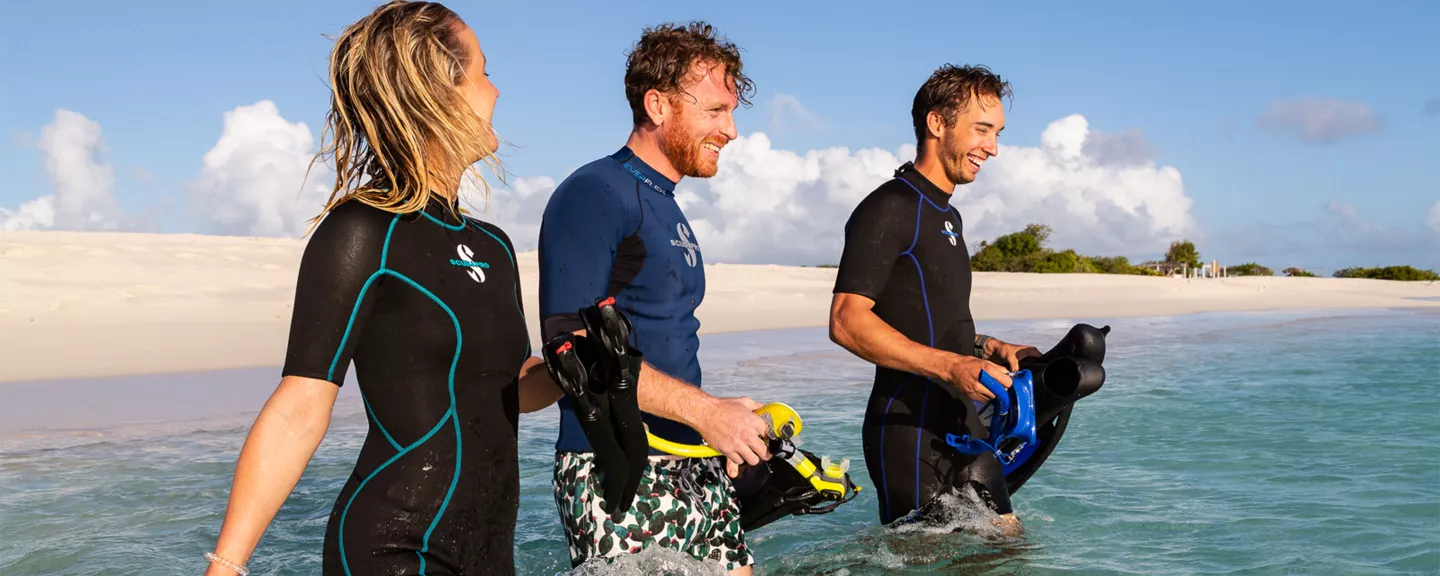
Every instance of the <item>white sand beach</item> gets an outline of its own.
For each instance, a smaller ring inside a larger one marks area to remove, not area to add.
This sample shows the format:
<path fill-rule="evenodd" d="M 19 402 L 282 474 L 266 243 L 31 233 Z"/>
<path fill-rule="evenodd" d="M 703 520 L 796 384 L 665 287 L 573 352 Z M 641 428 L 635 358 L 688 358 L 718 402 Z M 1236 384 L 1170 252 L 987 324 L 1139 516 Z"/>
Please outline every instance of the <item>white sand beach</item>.
<path fill-rule="evenodd" d="M 191 235 L 45 231 L 41 232 L 0 232 L 0 382 L 126 375 L 282 365 L 297 269 L 304 240 Z M 1254 277 L 1215 279 L 1194 279 L 1082 274 L 1030 274 L 976 273 L 972 305 L 977 320 L 1151 316 L 1201 312 L 1312 308 L 1440 307 L 1440 283 L 1323 278 Z M 716 264 L 707 266 L 707 296 L 698 313 L 704 333 L 825 326 L 835 272 L 833 268 Z M 524 306 L 534 336 L 539 331 L 536 253 L 519 253 Z"/>

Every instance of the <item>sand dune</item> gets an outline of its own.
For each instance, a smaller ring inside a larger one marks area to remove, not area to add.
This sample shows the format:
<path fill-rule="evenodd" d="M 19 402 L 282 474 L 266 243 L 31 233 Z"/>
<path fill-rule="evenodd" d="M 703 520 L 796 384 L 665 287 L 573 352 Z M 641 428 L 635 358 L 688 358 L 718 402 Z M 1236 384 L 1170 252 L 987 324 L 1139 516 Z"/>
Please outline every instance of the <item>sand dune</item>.
<path fill-rule="evenodd" d="M 299 240 L 211 236 L 64 232 L 0 232 L 0 382 L 278 365 L 282 364 L 296 271 L 304 243 Z M 1323 278 L 1239 278 L 1198 280 L 1102 275 L 1052 275 L 976 273 L 972 306 L 977 319 L 1070 318 L 1170 315 L 1212 311 L 1302 308 L 1438 307 L 1440 298 L 1440 284 Z M 835 269 L 778 266 L 717 264 L 707 266 L 708 294 L 698 313 L 705 333 L 825 325 Z M 519 253 L 524 306 L 534 335 L 538 329 L 536 253 Z"/>

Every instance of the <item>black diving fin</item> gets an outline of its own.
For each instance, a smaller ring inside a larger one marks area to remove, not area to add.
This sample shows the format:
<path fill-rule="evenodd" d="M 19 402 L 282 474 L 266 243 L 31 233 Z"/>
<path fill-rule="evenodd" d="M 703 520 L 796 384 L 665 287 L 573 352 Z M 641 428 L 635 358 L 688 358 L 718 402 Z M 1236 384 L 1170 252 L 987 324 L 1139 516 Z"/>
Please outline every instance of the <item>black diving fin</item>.
<path fill-rule="evenodd" d="M 1033 386 L 1037 443 L 1023 451 L 1011 463 L 1004 466 L 1006 482 L 1011 494 L 1015 493 L 1042 465 L 1058 444 L 1067 426 L 1075 402 L 1097 392 L 1103 385 L 1107 374 L 1103 365 L 1106 349 L 1106 338 L 1111 330 L 1108 325 L 1101 328 L 1082 323 L 1076 325 L 1050 350 L 1039 356 L 1022 359 L 1019 363 L 1021 370 L 1029 370 L 1033 378 Z"/>
<path fill-rule="evenodd" d="M 747 533 L 790 515 L 826 514 L 856 497 L 861 488 L 854 484 L 848 472 L 849 459 L 833 464 L 829 459 L 799 448 L 788 438 L 777 438 L 770 441 L 771 459 L 754 466 L 745 466 L 739 476 L 732 483 L 741 511 L 741 529 Z"/>
<path fill-rule="evenodd" d="M 598 300 L 595 305 L 581 310 L 579 315 L 588 336 L 601 346 L 600 375 L 609 385 L 609 415 L 616 439 L 625 455 L 629 479 L 620 495 L 620 500 L 628 505 L 634 498 L 647 465 L 650 451 L 647 432 L 638 403 L 638 382 L 644 355 L 630 344 L 631 324 L 615 305 L 615 301 L 612 297 Z"/>
<path fill-rule="evenodd" d="M 549 374 L 571 401 L 574 413 L 591 446 L 594 457 L 591 473 L 598 478 L 603 510 L 617 523 L 630 507 L 634 492 L 629 492 L 630 498 L 624 497 L 633 474 L 635 483 L 641 471 L 632 471 L 611 421 L 610 383 L 601 375 L 603 371 L 599 364 L 605 354 L 592 339 L 565 332 L 547 341 L 543 348 L 543 357 Z"/>

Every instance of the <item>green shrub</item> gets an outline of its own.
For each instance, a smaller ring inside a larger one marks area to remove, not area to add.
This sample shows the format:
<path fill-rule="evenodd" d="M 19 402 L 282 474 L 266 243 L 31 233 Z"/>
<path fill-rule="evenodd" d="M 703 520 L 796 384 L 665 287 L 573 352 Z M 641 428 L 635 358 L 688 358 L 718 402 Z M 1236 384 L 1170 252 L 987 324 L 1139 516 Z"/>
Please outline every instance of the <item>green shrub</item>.
<path fill-rule="evenodd" d="M 1371 268 L 1347 268 L 1336 271 L 1333 276 L 1339 278 L 1360 278 L 1403 281 L 1440 281 L 1440 275 L 1429 269 L 1417 269 L 1408 265 L 1404 266 L 1391 266 Z"/>
<path fill-rule="evenodd" d="M 1050 252 L 1033 265 L 1030 271 L 1040 273 L 1086 273 L 1095 271 L 1091 264 L 1089 259 L 1076 253 L 1072 250 L 1066 250 L 1062 252 Z"/>
<path fill-rule="evenodd" d="M 1259 265 L 1260 264 L 1252 262 L 1248 263 L 1226 267 L 1226 274 L 1232 276 L 1274 276 L 1273 271 L 1267 267 Z"/>
<path fill-rule="evenodd" d="M 1296 267 L 1290 267 L 1282 271 L 1283 274 L 1292 277 L 1318 277 L 1318 275 Z"/>

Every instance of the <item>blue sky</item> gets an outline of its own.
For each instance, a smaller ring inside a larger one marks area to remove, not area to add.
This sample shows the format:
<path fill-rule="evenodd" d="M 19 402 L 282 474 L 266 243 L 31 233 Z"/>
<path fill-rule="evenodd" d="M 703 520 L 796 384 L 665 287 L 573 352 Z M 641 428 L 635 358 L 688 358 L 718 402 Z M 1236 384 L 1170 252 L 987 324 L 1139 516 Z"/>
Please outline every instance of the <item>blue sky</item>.
<path fill-rule="evenodd" d="M 899 150 L 913 141 L 908 124 L 909 98 L 933 68 L 943 63 L 985 63 L 1015 85 L 1002 144 L 1036 148 L 1047 125 L 1068 115 L 1083 114 L 1091 130 L 1119 136 L 1143 160 L 1179 171 L 1203 257 L 1322 268 L 1407 263 L 1440 266 L 1440 231 L 1426 228 L 1432 207 L 1440 200 L 1440 168 L 1432 160 L 1440 149 L 1439 3 L 1380 1 L 1367 8 L 1335 2 L 1076 3 L 1035 2 L 983 7 L 968 3 L 739 2 L 686 4 L 666 2 L 450 3 L 477 32 L 501 94 L 496 113 L 497 130 L 518 148 L 506 151 L 509 171 L 517 177 L 562 179 L 573 168 L 619 147 L 630 123 L 621 85 L 624 53 L 646 24 L 700 18 L 714 23 L 745 50 L 746 69 L 758 85 L 753 107 L 736 114 L 741 134 L 765 133 L 774 149 L 804 152 L 827 148 Z M 288 122 L 303 122 L 318 139 L 327 101 L 324 70 L 330 35 L 369 10 L 376 2 L 295 2 L 197 3 L 166 0 L 140 3 L 70 2 L 61 13 L 42 3 L 17 3 L 0 25 L 0 124 L 11 137 L 0 143 L 0 167 L 11 181 L 0 193 L 0 207 L 11 209 L 54 190 L 36 139 L 60 108 L 80 113 L 104 130 L 98 160 L 114 167 L 113 197 L 124 212 L 151 216 L 143 228 L 169 232 L 201 231 L 183 206 L 202 170 L 202 157 L 218 142 L 224 112 L 269 99 Z M 1163 237 L 1133 245 L 1094 245 L 1092 251 L 1153 258 Z M 1020 228 L 1033 210 L 973 231 Z M 833 211 L 814 214 L 838 229 L 845 214 Z M 1067 238 L 1083 249 L 1088 229 L 1077 226 Z M 776 110 L 778 94 L 800 104 Z M 1003 203 L 1006 190 L 990 190 Z M 715 184 L 699 196 L 718 194 Z"/>

